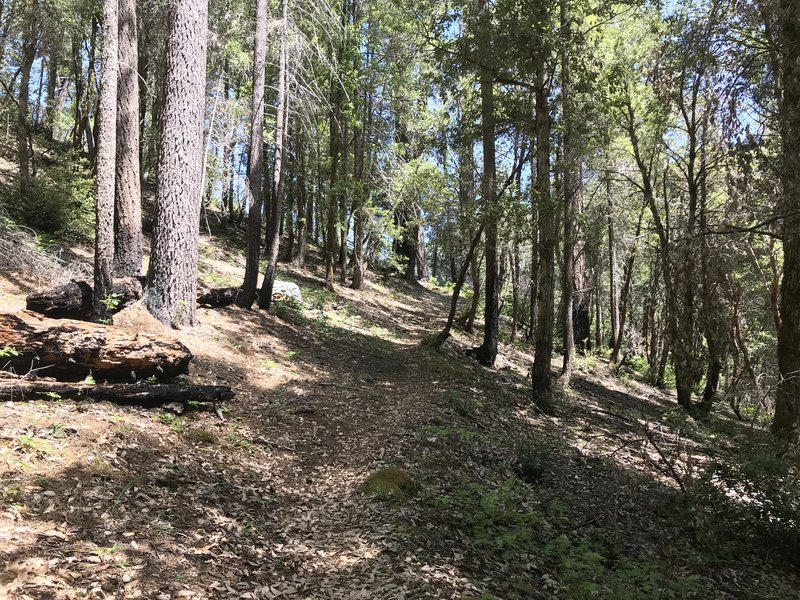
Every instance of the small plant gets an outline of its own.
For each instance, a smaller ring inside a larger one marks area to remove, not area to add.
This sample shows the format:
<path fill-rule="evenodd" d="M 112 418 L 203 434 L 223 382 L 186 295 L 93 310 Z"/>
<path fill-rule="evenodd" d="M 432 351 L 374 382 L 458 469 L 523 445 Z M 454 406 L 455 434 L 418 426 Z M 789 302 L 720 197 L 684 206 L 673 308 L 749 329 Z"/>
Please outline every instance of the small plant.
<path fill-rule="evenodd" d="M 168 426 L 173 432 L 177 433 L 181 433 L 184 428 L 184 423 L 182 418 L 174 414 L 170 413 L 164 413 L 158 416 L 158 420 L 162 423 Z"/>
<path fill-rule="evenodd" d="M 47 442 L 27 435 L 21 435 L 16 439 L 22 448 L 28 449 L 40 454 L 50 454 L 53 450 L 52 446 Z"/>
<path fill-rule="evenodd" d="M 18 485 L 8 485 L 0 490 L 0 500 L 8 502 L 15 502 L 19 501 L 22 497 L 22 488 Z"/>
<path fill-rule="evenodd" d="M 112 293 L 102 299 L 101 299 L 100 303 L 105 307 L 108 312 L 115 312 L 118 308 L 121 302 L 122 298 L 122 294 L 118 292 L 112 292 Z"/>
<path fill-rule="evenodd" d="M 102 557 L 106 556 L 110 556 L 116 553 L 122 549 L 122 547 L 117 545 L 112 545 L 114 546 L 100 548 L 96 549 L 93 553 L 97 556 Z"/>
<path fill-rule="evenodd" d="M 161 536 L 166 535 L 172 532 L 174 528 L 171 523 L 166 522 L 162 521 L 155 521 L 152 526 L 153 531 L 157 536 Z"/>
<path fill-rule="evenodd" d="M 9 347 L 0 348 L 0 358 L 11 358 L 20 356 L 20 352 L 18 352 L 15 348 Z"/>
<path fill-rule="evenodd" d="M 65 436 L 65 429 L 63 424 L 58 422 L 52 424 L 49 428 L 49 436 L 57 438 Z"/>

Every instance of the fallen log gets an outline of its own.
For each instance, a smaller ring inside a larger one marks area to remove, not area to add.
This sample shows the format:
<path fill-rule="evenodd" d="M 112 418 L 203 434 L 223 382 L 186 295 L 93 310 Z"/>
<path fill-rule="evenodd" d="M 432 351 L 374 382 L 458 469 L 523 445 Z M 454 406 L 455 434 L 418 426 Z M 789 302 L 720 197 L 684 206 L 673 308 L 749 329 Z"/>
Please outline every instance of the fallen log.
<path fill-rule="evenodd" d="M 211 403 L 231 400 L 235 395 L 232 389 L 226 386 L 208 386 L 184 384 L 149 384 L 145 383 L 110 385 L 96 385 L 84 383 L 68 383 L 55 381 L 31 380 L 17 379 L 0 379 L 0 400 L 13 400 L 38 398 L 51 399 L 90 399 L 98 401 L 107 401 L 120 404 L 132 404 L 146 406 L 155 406 L 175 402 L 187 404 L 192 402 Z"/>
<path fill-rule="evenodd" d="M 225 288 L 213 288 L 207 291 L 202 294 L 198 295 L 197 300 L 198 305 L 205 308 L 223 308 L 234 304 L 238 295 L 241 291 L 241 287 L 227 287 Z M 273 300 L 302 302 L 302 295 L 299 286 L 293 282 L 275 281 L 273 285 Z"/>
<path fill-rule="evenodd" d="M 66 284 L 30 294 L 26 297 L 26 309 L 41 314 L 50 318 L 62 318 L 82 320 L 90 320 L 92 312 L 93 287 L 85 281 L 72 281 Z M 138 278 L 128 277 L 114 280 L 109 304 L 110 312 L 115 313 L 142 297 L 142 283 Z"/>
<path fill-rule="evenodd" d="M 221 308 L 229 306 L 233 304 L 241 290 L 239 287 L 229 287 L 225 288 L 213 288 L 202 294 L 197 297 L 197 305 L 206 308 Z"/>
<path fill-rule="evenodd" d="M 186 373 L 192 355 L 188 348 L 178 341 L 161 339 L 153 335 L 107 325 L 64 319 L 50 319 L 29 311 L 22 311 L 17 313 L 0 313 L 0 349 L 10 349 L 0 361 L 0 367 L 24 374 L 33 369 L 40 369 L 43 375 L 69 380 L 81 380 L 91 373 L 96 378 L 131 380 L 150 377 L 168 377 Z"/>

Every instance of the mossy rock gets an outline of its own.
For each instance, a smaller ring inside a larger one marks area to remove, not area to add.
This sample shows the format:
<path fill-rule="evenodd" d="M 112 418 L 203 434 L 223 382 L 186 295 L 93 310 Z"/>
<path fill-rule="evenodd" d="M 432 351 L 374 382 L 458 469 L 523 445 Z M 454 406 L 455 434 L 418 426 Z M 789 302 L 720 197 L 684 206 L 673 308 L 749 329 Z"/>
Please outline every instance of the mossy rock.
<path fill-rule="evenodd" d="M 405 501 L 416 494 L 418 490 L 418 486 L 408 472 L 402 469 L 394 467 L 387 467 L 376 472 L 369 476 L 361 486 L 361 491 L 366 495 L 397 500 L 400 501 Z"/>
<path fill-rule="evenodd" d="M 212 433 L 204 429 L 198 428 L 192 429 L 185 432 L 185 437 L 192 442 L 199 444 L 211 445 L 217 442 L 216 436 Z"/>

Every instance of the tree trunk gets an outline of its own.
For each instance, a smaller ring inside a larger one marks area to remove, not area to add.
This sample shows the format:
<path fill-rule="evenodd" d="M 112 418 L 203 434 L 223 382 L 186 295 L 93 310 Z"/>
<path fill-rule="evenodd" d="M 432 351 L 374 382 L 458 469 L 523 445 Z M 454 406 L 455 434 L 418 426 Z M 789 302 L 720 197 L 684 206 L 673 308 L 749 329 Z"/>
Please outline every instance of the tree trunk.
<path fill-rule="evenodd" d="M 435 341 L 436 348 L 440 348 L 443 343 L 449 338 L 450 334 L 455 318 L 459 296 L 464 283 L 467 271 L 471 264 L 475 251 L 484 229 L 484 223 L 481 224 L 473 237 L 466 255 L 463 260 L 461 268 L 456 279 L 453 293 L 451 299 L 450 309 L 445 327 L 438 335 Z"/>
<path fill-rule="evenodd" d="M 783 215 L 783 225 L 784 275 L 780 290 L 780 327 L 778 333 L 778 363 L 780 378 L 776 398 L 776 409 L 772 426 L 773 432 L 780 438 L 796 444 L 800 438 L 800 344 L 800 144 L 798 140 L 800 133 L 800 5 L 790 0 L 781 0 L 779 4 L 782 21 L 783 75 L 783 96 L 781 106 L 781 131 L 783 156 L 782 175 L 783 191 L 780 208 Z"/>
<path fill-rule="evenodd" d="M 613 209 L 614 209 L 613 198 L 611 192 L 611 177 L 610 172 L 606 172 L 605 177 L 605 186 L 607 209 L 608 239 L 609 253 L 609 307 L 611 326 L 611 336 L 609 346 L 614 347 L 619 337 L 620 328 L 619 327 L 620 316 L 619 311 L 619 299 L 617 275 L 617 265 L 616 240 Z"/>
<path fill-rule="evenodd" d="M 699 213 L 701 274 L 702 278 L 702 319 L 708 357 L 707 361 L 706 382 L 700 406 L 701 413 L 708 413 L 716 400 L 723 367 L 727 360 L 729 341 L 729 329 L 730 319 L 727 315 L 727 308 L 721 301 L 720 283 L 724 280 L 724 275 L 719 275 L 721 256 L 713 257 L 712 252 L 710 230 L 708 226 L 708 181 L 707 176 L 709 167 L 707 157 L 708 118 L 711 108 L 707 104 L 704 116 L 701 135 L 702 145 L 700 151 L 700 209 Z"/>
<path fill-rule="evenodd" d="M 82 151 L 82 137 L 83 133 L 81 127 L 82 118 L 81 113 L 81 102 L 83 94 L 84 81 L 83 80 L 83 60 L 81 48 L 82 40 L 76 36 L 72 41 L 72 72 L 75 83 L 75 95 L 73 99 L 73 117 L 72 142 L 73 149 L 77 151 Z"/>
<path fill-rule="evenodd" d="M 574 114 L 571 96 L 571 75 L 569 61 L 567 55 L 567 46 L 570 26 L 566 0 L 560 0 L 560 11 L 561 31 L 565 38 L 562 42 L 561 59 L 561 86 L 562 116 L 564 123 L 564 129 L 562 137 L 563 168 L 562 177 L 563 207 L 563 232 L 562 313 L 563 343 L 564 356 L 561 376 L 565 386 L 569 384 L 573 368 L 575 343 L 574 334 L 573 304 L 575 297 L 574 281 L 575 277 L 576 205 L 580 182 L 577 170 L 576 153 L 573 147 L 573 122 Z"/>
<path fill-rule="evenodd" d="M 595 290 L 594 296 L 595 304 L 595 348 L 598 350 L 602 348 L 604 343 L 603 336 L 604 323 L 603 322 L 601 278 L 601 269 L 598 267 L 595 272 L 595 280 L 594 284 Z"/>
<path fill-rule="evenodd" d="M 26 17 L 28 21 L 21 50 L 20 71 L 20 90 L 18 102 L 17 121 L 17 157 L 19 169 L 19 184 L 20 198 L 24 201 L 28 201 L 31 191 L 31 170 L 30 132 L 28 118 L 29 110 L 30 78 L 32 67 L 36 57 L 38 41 L 38 0 L 30 0 L 26 5 Z"/>
<path fill-rule="evenodd" d="M 556 209 L 551 195 L 550 170 L 550 119 L 544 55 L 544 49 L 541 50 L 537 65 L 536 84 L 536 120 L 535 125 L 537 162 L 536 167 L 535 195 L 538 205 L 539 238 L 537 248 L 538 279 L 534 341 L 535 349 L 534 360 L 531 372 L 534 399 L 546 407 L 548 393 L 551 386 L 551 367 L 553 344 L 553 328 L 555 277 L 555 250 L 557 243 Z"/>
<path fill-rule="evenodd" d="M 297 266 L 301 268 L 305 266 L 306 255 L 307 249 L 309 205 L 308 199 L 306 163 L 305 141 L 304 137 L 298 137 L 297 146 L 298 159 L 297 204 L 297 253 L 294 261 Z"/>
<path fill-rule="evenodd" d="M 339 236 L 338 256 L 339 272 L 339 281 L 342 286 L 347 285 L 348 263 L 348 247 L 347 243 L 349 234 L 349 227 L 351 203 L 349 201 L 350 194 L 349 149 L 349 125 L 346 118 L 342 126 L 342 139 L 346 141 L 342 154 L 340 178 L 342 182 L 343 192 L 340 196 L 339 201 L 339 221 L 340 225 Z"/>
<path fill-rule="evenodd" d="M 199 222 L 201 197 L 203 136 L 208 7 L 207 0 L 174 0 L 170 4 L 165 100 L 161 120 L 161 132 L 153 241 L 145 302 L 149 311 L 161 321 L 175 326 L 195 324 Z"/>
<path fill-rule="evenodd" d="M 136 0 L 120 0 L 119 11 L 119 71 L 117 105 L 116 195 L 114 221 L 114 274 L 118 277 L 136 277 L 141 274 L 143 253 L 142 249 L 143 239 L 142 229 L 139 119 L 140 115 Z"/>
<path fill-rule="evenodd" d="M 163 377 L 175 376 L 186 372 L 192 354 L 181 342 L 162 339 L 163 337 L 101 324 L 69 320 L 54 320 L 26 311 L 15 313 L 0 313 L 0 347 L 13 348 L 19 354 L 4 360 L 12 370 L 23 374 L 32 369 L 42 369 L 43 375 L 79 380 L 91 374 L 96 378 L 116 378 L 127 380 L 152 376 Z"/>
<path fill-rule="evenodd" d="M 47 75 L 46 104 L 44 123 L 45 137 L 50 142 L 54 141 L 54 128 L 55 118 L 58 111 L 58 104 L 57 95 L 59 79 L 58 75 L 60 54 L 58 48 L 51 48 L 49 58 Z"/>
<path fill-rule="evenodd" d="M 259 270 L 263 203 L 264 199 L 263 188 L 263 154 L 264 138 L 263 134 L 264 112 L 266 47 L 268 18 L 267 9 L 267 0 L 256 0 L 256 17 L 254 38 L 253 89 L 251 108 L 250 138 L 247 170 L 249 187 L 251 198 L 248 216 L 247 231 L 247 251 L 245 272 L 242 291 L 237 300 L 237 306 L 249 309 L 256 300 Z"/>
<path fill-rule="evenodd" d="M 519 292 L 521 272 L 520 245 L 519 240 L 515 238 L 512 244 L 511 266 L 512 272 L 512 326 L 510 336 L 512 342 L 516 340 L 519 324 Z"/>
<path fill-rule="evenodd" d="M 365 239 L 367 223 L 366 191 L 363 187 L 366 156 L 366 142 L 365 137 L 370 134 L 372 122 L 372 94 L 366 91 L 363 99 L 366 116 L 366 127 L 356 129 L 354 141 L 354 179 L 357 184 L 356 191 L 356 201 L 354 205 L 353 264 L 353 279 L 351 285 L 352 289 L 358 290 L 362 289 L 367 266 L 365 250 Z"/>
<path fill-rule="evenodd" d="M 98 122 L 97 127 L 99 131 L 96 171 L 95 250 L 94 267 L 93 318 L 98 321 L 106 320 L 109 315 L 109 301 L 111 297 L 114 253 L 114 222 L 116 145 L 118 69 L 119 65 L 118 36 L 119 17 L 118 12 L 118 0 L 103 0 L 103 36 L 102 59 Z"/>
<path fill-rule="evenodd" d="M 275 135 L 275 156 L 273 178 L 273 186 L 270 211 L 271 217 L 268 227 L 267 253 L 267 264 L 263 281 L 259 294 L 259 308 L 267 310 L 271 307 L 273 287 L 277 271 L 277 265 L 280 247 L 280 219 L 281 221 L 284 181 L 284 167 L 286 136 L 288 117 L 287 87 L 288 55 L 288 30 L 288 0 L 282 0 L 282 15 L 283 21 L 279 63 L 279 79 L 277 95 L 277 105 Z"/>
<path fill-rule="evenodd" d="M 612 364 L 618 363 L 624 336 L 624 332 L 627 316 L 629 295 L 633 277 L 633 271 L 638 245 L 638 239 L 640 235 L 643 221 L 644 209 L 644 204 L 639 215 L 633 244 L 631 246 L 627 260 L 625 264 L 623 277 L 624 277 L 622 292 L 620 302 L 620 312 L 617 338 L 613 341 L 612 354 L 610 360 Z"/>
<path fill-rule="evenodd" d="M 334 283 L 337 242 L 338 193 L 337 189 L 341 139 L 341 109 L 342 93 L 341 86 L 336 77 L 331 77 L 331 86 L 330 135 L 329 145 L 330 149 L 330 185 L 328 190 L 326 228 L 325 235 L 325 277 L 327 286 L 332 290 Z"/>
<path fill-rule="evenodd" d="M 95 158 L 95 146 L 90 117 L 92 110 L 95 81 L 96 42 L 99 24 L 96 18 L 92 17 L 91 28 L 91 35 L 89 41 L 86 75 L 86 84 L 85 93 L 82 99 L 79 99 L 82 104 L 80 112 L 80 122 L 78 123 L 79 133 L 79 140 L 85 138 L 86 146 L 86 152 L 90 162 L 93 163 Z M 82 152 L 83 148 L 82 143 L 77 149 Z"/>
<path fill-rule="evenodd" d="M 489 0 L 480 0 L 479 40 L 481 60 L 490 63 L 481 69 L 480 79 L 483 170 L 481 188 L 485 223 L 485 261 L 486 267 L 485 284 L 484 335 L 482 345 L 472 350 L 472 354 L 476 360 L 485 366 L 493 366 L 498 352 L 498 341 L 500 286 L 498 275 L 498 258 L 497 251 L 498 229 L 498 216 L 496 212 L 496 161 L 495 134 L 494 73 L 491 66 L 493 36 Z"/>

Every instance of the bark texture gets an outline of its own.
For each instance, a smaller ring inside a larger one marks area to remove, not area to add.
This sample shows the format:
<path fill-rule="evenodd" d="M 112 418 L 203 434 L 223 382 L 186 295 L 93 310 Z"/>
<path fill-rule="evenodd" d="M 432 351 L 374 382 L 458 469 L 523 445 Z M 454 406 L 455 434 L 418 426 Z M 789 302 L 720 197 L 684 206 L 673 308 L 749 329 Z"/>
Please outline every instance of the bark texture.
<path fill-rule="evenodd" d="M 143 236 L 142 232 L 140 152 L 140 116 L 136 0 L 119 0 L 118 34 L 119 38 L 119 61 L 117 105 L 116 194 L 114 220 L 114 258 L 113 269 L 115 277 L 136 277 L 141 274 Z"/>
<path fill-rule="evenodd" d="M 31 191 L 31 161 L 30 136 L 28 119 L 29 113 L 30 77 L 38 45 L 38 0 L 28 0 L 23 6 L 27 20 L 21 52 L 20 69 L 20 89 L 17 107 L 17 123 L 16 127 L 17 145 L 17 160 L 19 167 L 19 186 L 20 196 L 23 200 L 27 199 Z"/>
<path fill-rule="evenodd" d="M 777 437 L 796 443 L 800 437 L 800 144 L 797 140 L 800 136 L 800 4 L 791 0 L 782 0 L 779 5 L 782 16 L 783 75 L 783 97 L 781 107 L 781 128 L 783 152 L 783 192 L 781 209 L 784 216 L 783 229 L 784 275 L 780 290 L 780 326 L 778 332 L 778 363 L 781 380 L 778 387 L 776 399 L 776 410 L 772 427 Z"/>
<path fill-rule="evenodd" d="M 256 16 L 254 40 L 253 89 L 251 108 L 250 140 L 247 172 L 251 199 L 248 217 L 246 269 L 241 293 L 236 301 L 239 307 L 250 308 L 256 299 L 259 268 L 263 203 L 264 199 L 263 186 L 263 148 L 264 144 L 263 127 L 265 108 L 264 104 L 267 22 L 267 0 L 256 0 Z"/>
<path fill-rule="evenodd" d="M 173 402 L 187 403 L 192 402 L 210 403 L 232 399 L 235 395 L 232 389 L 226 386 L 201 386 L 185 384 L 142 384 L 94 385 L 83 383 L 70 383 L 51 381 L 0 378 L 0 399 L 28 399 L 32 398 L 89 399 L 127 405 L 156 406 Z"/>
<path fill-rule="evenodd" d="M 109 300 L 111 296 L 114 252 L 114 217 L 116 164 L 116 119 L 119 57 L 118 46 L 118 0 L 103 0 L 103 38 L 100 94 L 99 99 L 98 130 L 99 134 L 96 161 L 96 195 L 93 318 L 97 320 L 107 319 L 109 313 Z"/>
<path fill-rule="evenodd" d="M 535 133 L 536 137 L 536 177 L 534 194 L 538 207 L 539 236 L 536 261 L 538 274 L 536 308 L 536 319 L 534 329 L 534 361 L 531 372 L 534 399 L 538 402 L 543 403 L 551 386 L 551 365 L 553 345 L 553 326 L 555 279 L 555 251 L 557 243 L 557 229 L 555 207 L 552 199 L 550 177 L 550 121 L 548 91 L 545 81 L 545 64 L 543 56 L 537 64 L 536 107 Z"/>
<path fill-rule="evenodd" d="M 200 206 L 201 202 L 204 100 L 205 95 L 208 9 L 207 0 L 173 0 L 170 5 L 165 98 L 161 120 L 154 230 L 147 290 L 144 299 L 148 310 L 161 322 L 174 325 L 194 325 L 196 321 L 196 288 Z"/>
<path fill-rule="evenodd" d="M 82 379 L 91 374 L 96 378 L 118 378 L 126 381 L 135 378 L 175 376 L 186 372 L 192 356 L 191 352 L 180 342 L 160 339 L 155 336 L 106 325 L 72 320 L 54 320 L 26 311 L 15 313 L 0 313 L 0 347 L 12 348 L 20 354 L 3 360 L 18 373 L 27 373 L 30 369 L 45 368 L 41 374 L 67 379 Z"/>

